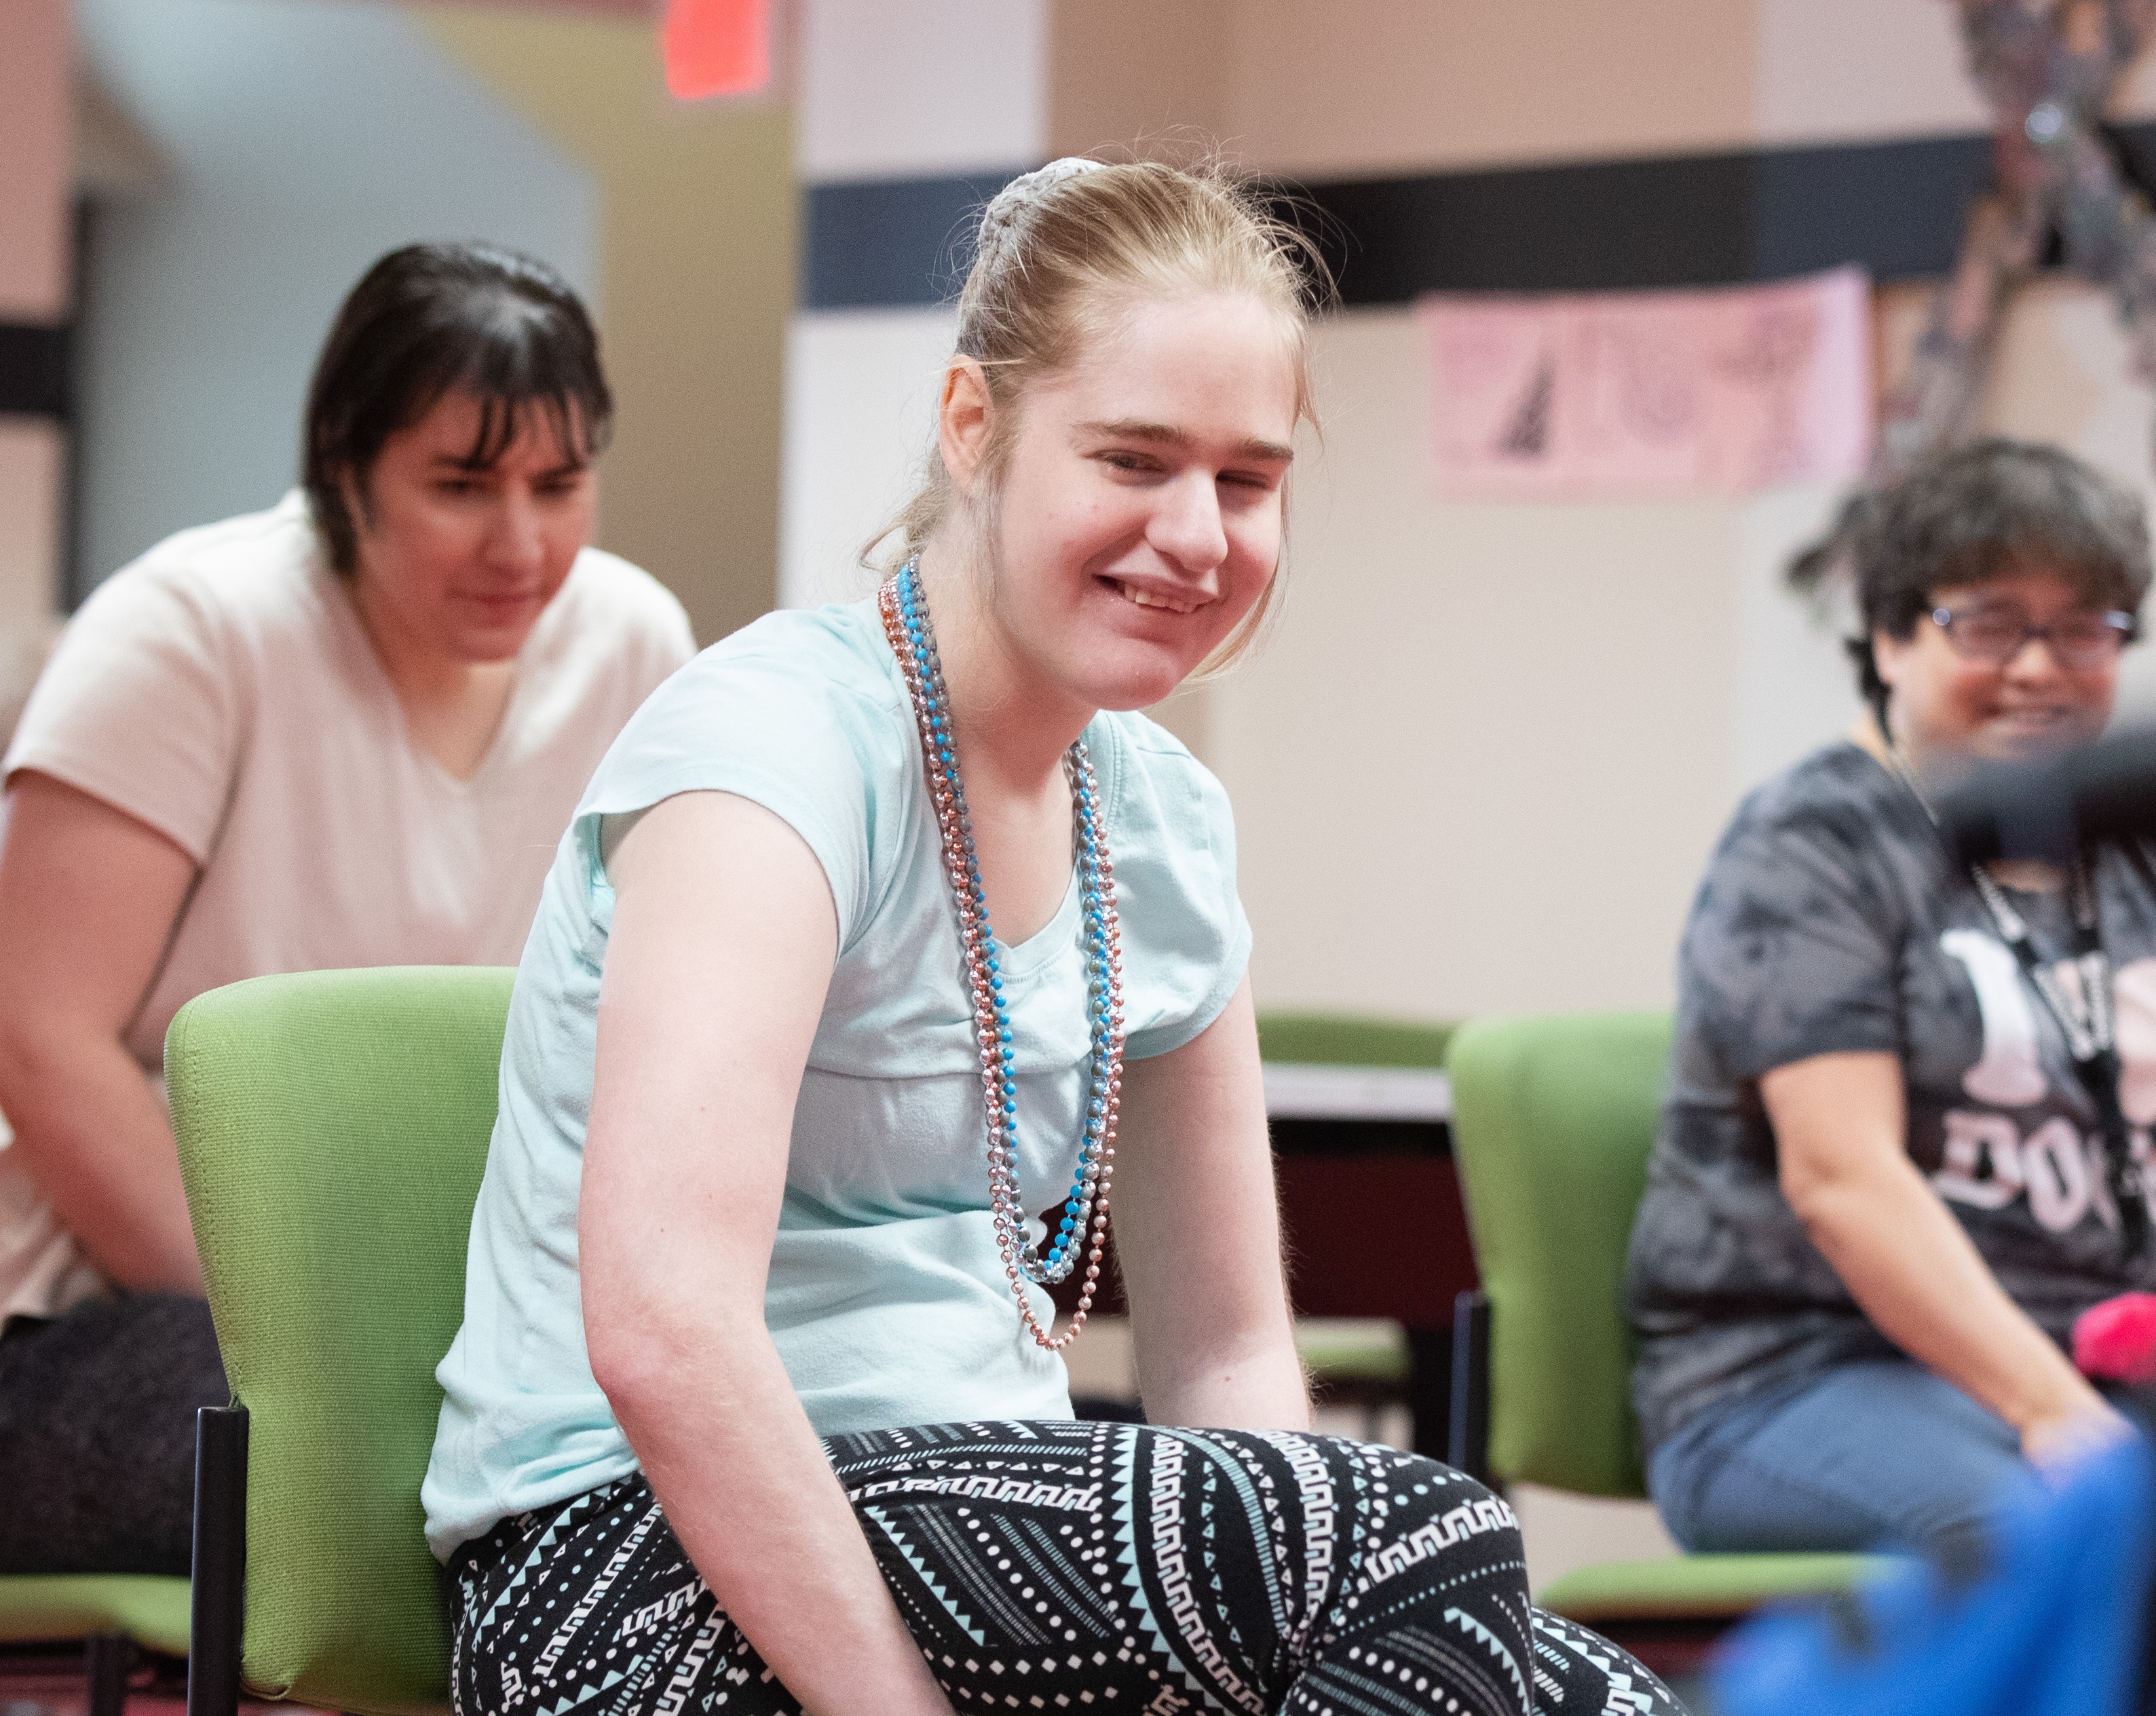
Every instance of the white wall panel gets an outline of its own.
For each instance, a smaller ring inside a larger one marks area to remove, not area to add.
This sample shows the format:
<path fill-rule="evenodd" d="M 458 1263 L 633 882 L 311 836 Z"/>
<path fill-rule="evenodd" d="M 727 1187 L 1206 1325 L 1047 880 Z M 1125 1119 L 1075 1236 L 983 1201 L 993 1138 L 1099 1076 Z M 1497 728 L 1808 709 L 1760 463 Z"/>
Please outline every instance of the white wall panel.
<path fill-rule="evenodd" d="M 1828 741 L 1848 733 L 1861 710 L 1842 639 L 1854 627 L 1843 592 L 1820 602 L 1793 596 L 1784 579 L 1792 556 L 1817 539 L 1840 508 L 1840 488 L 1808 483 L 1755 496 L 1743 506 L 1737 552 L 1729 573 L 1737 584 L 1736 677 L 1730 792 L 1734 797 Z"/>
<path fill-rule="evenodd" d="M 1959 8 L 1949 0 L 1757 0 L 1758 69 L 1754 140 L 1767 143 L 1805 143 L 1965 132 L 1989 128 L 1989 115 L 1966 72 L 1959 29 Z"/>
<path fill-rule="evenodd" d="M 942 308 L 806 313 L 796 315 L 788 336 L 778 592 L 781 606 L 808 607 L 865 594 L 874 581 L 859 563 L 861 547 L 903 505 L 920 481 L 932 434 L 942 370 L 955 340 L 955 314 Z"/>
<path fill-rule="evenodd" d="M 807 182 L 915 176 L 951 176 L 1032 164 L 1040 159 L 1047 131 L 1049 0 L 937 0 L 931 5 L 895 4 L 891 0 L 805 0 L 798 117 L 798 169 Z"/>

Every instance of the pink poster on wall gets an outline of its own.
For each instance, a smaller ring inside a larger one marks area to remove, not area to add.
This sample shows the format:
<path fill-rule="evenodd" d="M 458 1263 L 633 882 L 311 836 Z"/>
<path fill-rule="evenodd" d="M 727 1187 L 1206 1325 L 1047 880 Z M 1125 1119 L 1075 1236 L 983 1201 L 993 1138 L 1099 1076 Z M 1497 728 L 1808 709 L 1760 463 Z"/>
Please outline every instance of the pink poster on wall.
<path fill-rule="evenodd" d="M 1851 268 L 1773 284 L 1684 291 L 1520 296 L 1430 295 L 1419 306 L 1430 347 L 1435 465 L 1440 489 L 1459 497 L 1563 498 L 1748 492 L 1797 481 L 1856 479 L 1867 466 L 1873 419 L 1869 283 L 1862 270 Z"/>

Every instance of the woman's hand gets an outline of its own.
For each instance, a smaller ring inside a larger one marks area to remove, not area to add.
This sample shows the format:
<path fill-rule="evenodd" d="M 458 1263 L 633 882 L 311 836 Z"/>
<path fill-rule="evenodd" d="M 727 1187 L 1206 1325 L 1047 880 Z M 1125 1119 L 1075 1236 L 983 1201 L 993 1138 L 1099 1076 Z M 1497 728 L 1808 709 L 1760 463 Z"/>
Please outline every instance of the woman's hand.
<path fill-rule="evenodd" d="M 144 1000 L 198 869 L 189 853 L 146 824 L 54 778 L 28 770 L 17 772 L 7 791 L 4 839 L 0 841 L 0 1107 L 15 1132 L 13 1153 L 100 1269 L 124 1288 L 200 1293 L 201 1274 L 168 1119 L 121 1036 Z"/>
<path fill-rule="evenodd" d="M 820 864 L 800 836 L 769 810 L 732 795 L 696 791 L 665 801 L 635 822 L 605 863 L 618 899 L 602 979 L 593 1093 L 586 1141 L 578 1232 L 583 1317 L 592 1365 L 679 1539 L 721 1606 L 794 1697 L 819 1716 L 854 1712 L 949 1716 L 949 1705 L 906 1630 L 763 1323 L 762 1298 L 786 1180 L 793 1108 L 836 955 L 837 916 Z"/>
<path fill-rule="evenodd" d="M 1286 1286 L 1253 1003 L 1247 978 L 1220 1015 L 1194 1041 L 1166 1055 L 1126 1063 L 1111 1209 L 1118 1256 L 1131 1311 L 1141 1391 L 1149 1421 L 1198 1427 L 1306 1430 L 1311 1423 L 1306 1386 L 1296 1351 Z"/>
<path fill-rule="evenodd" d="M 1898 1058 L 1881 1052 L 1819 1055 L 1774 1069 L 1760 1079 L 1761 1096 L 1775 1135 L 1782 1189 L 1810 1236 L 1871 1321 L 1896 1345 L 2004 1419 L 2020 1433 L 2025 1454 L 2040 1463 L 2070 1456 L 2123 1424 L 2059 1348 L 2005 1292 L 1973 1243 L 1907 1156 L 1903 1074 Z"/>

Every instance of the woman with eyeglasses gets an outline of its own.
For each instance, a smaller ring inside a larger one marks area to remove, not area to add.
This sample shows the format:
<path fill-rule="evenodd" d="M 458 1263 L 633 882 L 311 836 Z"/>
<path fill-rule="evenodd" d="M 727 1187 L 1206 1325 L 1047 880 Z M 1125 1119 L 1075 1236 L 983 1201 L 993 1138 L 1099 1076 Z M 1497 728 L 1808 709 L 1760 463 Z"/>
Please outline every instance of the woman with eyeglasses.
<path fill-rule="evenodd" d="M 2123 1423 L 2064 1350 L 2076 1316 L 2112 1294 L 2156 1286 L 2156 1253 L 2138 1170 L 2156 1112 L 2156 873 L 2141 850 L 2102 849 L 2069 871 L 2029 863 L 1963 868 L 1933 822 L 1939 787 L 1979 761 L 2044 758 L 2091 740 L 2106 726 L 2151 570 L 2141 504 L 2060 450 L 1994 438 L 1953 450 L 1873 502 L 1853 556 L 1863 635 L 1850 643 L 1870 712 L 1854 736 L 1803 760 L 1747 798 L 1712 858 L 1682 942 L 1676 1043 L 1661 1129 L 1632 1242 L 1630 1297 L 1642 1350 L 1634 1380 L 1653 1495 L 1672 1534 L 1690 1550 L 1863 1550 L 1921 1544 L 1975 1519 L 2016 1475 L 2123 1432 Z"/>

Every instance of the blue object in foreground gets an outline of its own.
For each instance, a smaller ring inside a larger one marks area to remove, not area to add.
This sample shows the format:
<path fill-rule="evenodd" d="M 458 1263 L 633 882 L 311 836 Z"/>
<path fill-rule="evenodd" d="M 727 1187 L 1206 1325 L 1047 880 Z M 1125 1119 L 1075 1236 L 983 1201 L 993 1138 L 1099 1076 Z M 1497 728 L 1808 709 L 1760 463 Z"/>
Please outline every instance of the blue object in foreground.
<path fill-rule="evenodd" d="M 1769 1611 L 1735 1631 L 1709 1672 L 1714 1708 L 1723 1716 L 2130 1716 L 2136 1702 L 2156 1538 L 2156 1456 L 2139 1436 L 2045 1479 L 2032 1478 L 1999 1505 L 1981 1541 L 1897 1570 L 1823 1607 Z"/>

